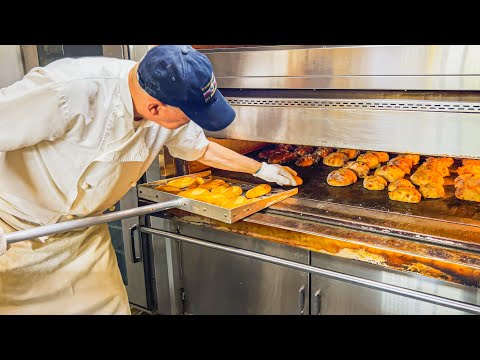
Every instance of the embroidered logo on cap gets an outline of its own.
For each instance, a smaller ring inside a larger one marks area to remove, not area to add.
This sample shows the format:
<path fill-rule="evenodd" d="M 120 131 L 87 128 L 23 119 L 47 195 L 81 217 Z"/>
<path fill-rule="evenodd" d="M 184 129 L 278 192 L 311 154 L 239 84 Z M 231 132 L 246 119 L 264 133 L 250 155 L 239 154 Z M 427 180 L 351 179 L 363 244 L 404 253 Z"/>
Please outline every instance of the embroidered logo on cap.
<path fill-rule="evenodd" d="M 201 89 L 203 94 L 204 99 L 206 103 L 211 100 L 215 93 L 217 89 L 217 83 L 214 75 L 212 72 L 212 76 L 209 82 L 206 86 Z"/>

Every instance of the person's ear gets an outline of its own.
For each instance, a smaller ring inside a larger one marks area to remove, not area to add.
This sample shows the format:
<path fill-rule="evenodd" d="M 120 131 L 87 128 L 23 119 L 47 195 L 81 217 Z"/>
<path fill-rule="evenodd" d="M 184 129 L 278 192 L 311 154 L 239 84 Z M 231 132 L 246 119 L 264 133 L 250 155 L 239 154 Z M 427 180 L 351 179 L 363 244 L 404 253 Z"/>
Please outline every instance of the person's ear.
<path fill-rule="evenodd" d="M 159 102 L 153 102 L 148 105 L 148 110 L 151 115 L 157 117 L 161 112 L 163 108 L 163 104 Z"/>

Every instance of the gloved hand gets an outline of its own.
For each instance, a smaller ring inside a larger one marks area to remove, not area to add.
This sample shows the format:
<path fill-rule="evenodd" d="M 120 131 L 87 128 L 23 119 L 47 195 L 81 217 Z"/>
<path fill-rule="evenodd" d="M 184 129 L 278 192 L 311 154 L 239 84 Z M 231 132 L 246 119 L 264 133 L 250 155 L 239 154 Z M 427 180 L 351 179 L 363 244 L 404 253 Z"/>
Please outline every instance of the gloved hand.
<path fill-rule="evenodd" d="M 296 186 L 297 184 L 292 174 L 296 174 L 295 170 L 289 169 L 291 171 L 287 171 L 285 167 L 275 164 L 268 164 L 262 161 L 262 165 L 257 173 L 253 174 L 253 176 L 260 178 L 268 182 L 274 182 L 279 185 L 283 185 Z"/>
<path fill-rule="evenodd" d="M 0 256 L 4 254 L 6 251 L 7 247 L 7 243 L 5 237 L 4 231 L 3 230 L 1 226 L 0 228 Z"/>

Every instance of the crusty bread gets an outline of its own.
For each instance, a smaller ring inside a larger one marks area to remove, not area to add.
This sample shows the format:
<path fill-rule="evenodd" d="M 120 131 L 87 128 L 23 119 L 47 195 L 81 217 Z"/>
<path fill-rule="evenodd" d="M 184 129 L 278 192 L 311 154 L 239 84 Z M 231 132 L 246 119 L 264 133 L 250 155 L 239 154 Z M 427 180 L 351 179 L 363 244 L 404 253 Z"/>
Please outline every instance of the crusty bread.
<path fill-rule="evenodd" d="M 445 190 L 443 186 L 443 185 L 436 183 L 429 183 L 419 187 L 419 190 L 418 190 L 425 199 L 429 198 L 434 199 L 441 198 L 445 197 Z"/>
<path fill-rule="evenodd" d="M 317 163 L 320 159 L 321 158 L 317 155 L 313 154 L 307 154 L 301 157 L 296 160 L 295 165 L 301 167 L 308 167 L 313 165 Z"/>
<path fill-rule="evenodd" d="M 357 161 L 365 163 L 371 169 L 373 169 L 379 167 L 380 163 L 380 162 L 377 156 L 372 153 L 367 152 L 358 156 L 359 157 L 355 160 Z"/>
<path fill-rule="evenodd" d="M 382 177 L 389 182 L 392 182 L 403 178 L 405 174 L 400 168 L 394 165 L 383 165 L 376 169 L 374 174 Z"/>
<path fill-rule="evenodd" d="M 433 182 L 438 183 L 442 185 L 444 184 L 444 180 L 442 176 L 437 172 L 432 170 L 420 169 L 422 170 L 417 170 L 412 176 L 411 174 L 410 180 L 412 183 L 418 186 L 425 185 L 425 184 Z"/>
<path fill-rule="evenodd" d="M 376 190 L 376 191 L 385 189 L 387 185 L 387 181 L 382 177 L 378 175 L 372 175 L 370 176 L 366 176 L 363 181 L 363 185 L 365 189 L 372 190 Z"/>
<path fill-rule="evenodd" d="M 469 164 L 470 165 L 465 165 L 461 167 L 460 166 L 457 170 L 458 175 L 469 174 L 480 174 L 480 167 L 479 165 L 475 165 Z"/>
<path fill-rule="evenodd" d="M 410 159 L 412 161 L 412 165 L 417 165 L 419 163 L 420 159 L 420 155 L 416 154 L 402 154 L 398 156 L 399 158 L 403 157 L 404 158 Z"/>
<path fill-rule="evenodd" d="M 480 174 L 464 174 L 455 178 L 454 183 L 455 188 L 458 188 L 466 186 L 469 187 L 480 187 Z"/>
<path fill-rule="evenodd" d="M 400 179 L 390 183 L 388 186 L 388 191 L 394 191 L 396 188 L 403 187 L 411 188 L 415 189 L 415 187 L 409 180 L 405 179 Z"/>
<path fill-rule="evenodd" d="M 342 169 L 335 170 L 329 173 L 327 177 L 327 183 L 332 186 L 347 186 L 352 184 L 356 182 L 357 180 L 357 176 L 352 170 L 345 168 L 340 168 Z"/>
<path fill-rule="evenodd" d="M 371 153 L 375 155 L 379 159 L 380 163 L 384 163 L 389 161 L 389 154 L 385 152 L 383 152 L 371 151 Z"/>
<path fill-rule="evenodd" d="M 468 187 L 464 186 L 464 187 L 457 188 L 455 192 L 455 195 L 458 199 L 463 200 L 469 201 L 480 202 L 480 187 Z"/>
<path fill-rule="evenodd" d="M 189 177 L 185 177 L 183 178 L 172 180 L 166 183 L 166 186 L 174 187 L 179 188 L 184 188 L 189 186 L 193 183 L 195 182 L 195 178 Z"/>
<path fill-rule="evenodd" d="M 355 149 L 342 149 L 342 148 L 337 150 L 338 152 L 343 153 L 347 155 L 348 159 L 355 159 L 360 153 L 360 151 Z"/>
<path fill-rule="evenodd" d="M 435 171 L 439 173 L 442 177 L 446 177 L 450 175 L 449 170 L 447 164 L 448 162 L 444 161 L 441 159 L 432 158 L 430 157 L 418 168 L 421 169 L 426 169 Z"/>
<path fill-rule="evenodd" d="M 334 149 L 330 147 L 317 147 L 314 152 L 313 154 L 317 155 L 318 156 L 322 159 L 326 157 L 326 156 L 334 151 Z"/>
<path fill-rule="evenodd" d="M 361 162 L 355 161 L 348 161 L 345 165 L 344 167 L 354 171 L 358 178 L 363 178 L 368 175 L 369 170 L 370 170 L 367 164 Z"/>
<path fill-rule="evenodd" d="M 324 158 L 323 159 L 323 164 L 324 164 L 331 167 L 342 167 L 348 160 L 348 156 L 343 153 L 335 152 L 328 155 Z"/>
<path fill-rule="evenodd" d="M 245 196 L 249 199 L 256 198 L 267 194 L 271 192 L 271 186 L 267 184 L 261 184 L 247 191 Z"/>
<path fill-rule="evenodd" d="M 480 166 L 480 159 L 462 159 L 462 164 L 463 166 L 468 165 L 475 165 Z"/>
<path fill-rule="evenodd" d="M 389 160 L 388 164 L 390 165 L 394 165 L 398 167 L 406 174 L 410 174 L 413 166 L 413 160 L 409 158 L 403 157 L 399 157 L 399 156 Z"/>
<path fill-rule="evenodd" d="M 394 190 L 395 191 L 390 191 L 388 194 L 390 199 L 394 201 L 397 201 L 411 203 L 417 203 L 421 201 L 421 194 L 415 189 L 403 187 L 399 187 Z"/>

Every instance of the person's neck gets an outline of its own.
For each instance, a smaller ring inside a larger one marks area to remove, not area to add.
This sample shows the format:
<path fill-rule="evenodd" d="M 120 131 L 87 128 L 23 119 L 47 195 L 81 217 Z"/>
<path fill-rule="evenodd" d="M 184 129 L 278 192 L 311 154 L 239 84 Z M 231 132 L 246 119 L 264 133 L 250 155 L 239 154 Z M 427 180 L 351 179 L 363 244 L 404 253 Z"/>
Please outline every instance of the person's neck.
<path fill-rule="evenodd" d="M 137 65 L 135 65 L 130 71 L 128 75 L 128 82 L 130 94 L 132 101 L 134 113 L 134 120 L 137 121 L 143 120 L 143 116 L 137 111 L 136 100 L 137 86 L 135 74 L 136 73 Z"/>

